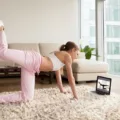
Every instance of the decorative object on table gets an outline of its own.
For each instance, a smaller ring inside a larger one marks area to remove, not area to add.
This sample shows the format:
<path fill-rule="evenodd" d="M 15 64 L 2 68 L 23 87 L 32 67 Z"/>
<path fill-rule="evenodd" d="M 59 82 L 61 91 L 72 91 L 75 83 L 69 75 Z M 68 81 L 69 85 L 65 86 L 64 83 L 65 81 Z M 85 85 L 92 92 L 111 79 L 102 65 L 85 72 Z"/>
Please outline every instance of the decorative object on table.
<path fill-rule="evenodd" d="M 96 48 L 92 48 L 88 45 L 86 45 L 83 49 L 81 45 L 80 44 L 80 52 L 84 52 L 85 54 L 85 58 L 87 59 L 91 59 L 91 56 L 93 55 L 99 57 L 98 55 L 94 54 L 92 54 L 92 51 L 96 50 L 94 49 Z"/>
<path fill-rule="evenodd" d="M 99 76 L 97 76 L 96 87 L 96 93 L 104 95 L 110 95 L 111 89 L 111 85 L 112 79 L 107 77 Z"/>

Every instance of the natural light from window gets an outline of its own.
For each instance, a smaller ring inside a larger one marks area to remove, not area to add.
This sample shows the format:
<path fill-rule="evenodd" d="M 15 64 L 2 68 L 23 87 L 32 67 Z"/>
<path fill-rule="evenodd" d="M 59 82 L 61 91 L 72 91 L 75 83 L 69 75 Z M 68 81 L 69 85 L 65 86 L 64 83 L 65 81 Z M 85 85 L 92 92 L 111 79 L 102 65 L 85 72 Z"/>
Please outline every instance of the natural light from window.
<path fill-rule="evenodd" d="M 81 0 L 81 35 L 82 47 L 84 47 L 86 45 L 90 45 L 90 47 L 96 48 L 96 44 L 95 40 L 96 42 L 95 33 L 95 0 Z M 96 59 L 96 57 L 94 56 L 92 56 L 92 59 Z M 94 52 L 95 54 L 95 51 Z"/>
<path fill-rule="evenodd" d="M 109 65 L 109 73 L 117 75 L 120 75 L 120 0 L 105 0 L 104 5 L 104 40 L 104 46 L 105 50 L 104 51 L 105 56 L 105 60 Z M 96 48 L 96 34 L 95 27 L 96 29 L 95 23 L 96 25 L 95 21 L 96 17 L 95 19 L 95 0 L 81 0 L 81 40 L 84 41 L 83 46 L 87 44 L 88 44 L 92 47 Z M 95 59 L 95 57 L 91 57 L 94 59 Z"/>
<path fill-rule="evenodd" d="M 111 74 L 120 75 L 120 0 L 106 0 L 105 3 L 105 7 L 104 5 L 105 10 L 103 11 L 105 11 L 104 16 L 105 14 L 105 26 L 104 30 L 105 34 L 105 40 L 104 38 L 105 44 L 105 59 L 109 64 L 109 69 L 110 69 L 109 71 Z"/>

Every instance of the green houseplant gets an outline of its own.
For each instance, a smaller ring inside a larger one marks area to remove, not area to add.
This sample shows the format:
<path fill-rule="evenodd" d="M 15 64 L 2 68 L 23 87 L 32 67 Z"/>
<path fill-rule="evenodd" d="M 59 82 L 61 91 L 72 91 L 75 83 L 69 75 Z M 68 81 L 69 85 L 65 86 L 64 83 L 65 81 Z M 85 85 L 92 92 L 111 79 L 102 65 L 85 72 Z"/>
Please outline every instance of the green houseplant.
<path fill-rule="evenodd" d="M 84 52 L 85 54 L 85 58 L 87 59 L 91 59 L 91 57 L 92 55 L 97 56 L 96 54 L 92 54 L 92 51 L 96 50 L 94 49 L 96 48 L 92 48 L 88 45 L 86 45 L 83 49 L 80 45 L 80 52 Z"/>

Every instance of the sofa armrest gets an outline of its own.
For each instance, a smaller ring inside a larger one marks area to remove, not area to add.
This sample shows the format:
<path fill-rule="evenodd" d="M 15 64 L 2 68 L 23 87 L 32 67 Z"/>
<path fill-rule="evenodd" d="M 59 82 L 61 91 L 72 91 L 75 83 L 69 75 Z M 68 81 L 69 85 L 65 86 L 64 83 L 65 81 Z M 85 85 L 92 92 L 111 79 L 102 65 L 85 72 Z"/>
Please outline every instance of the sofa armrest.
<path fill-rule="evenodd" d="M 85 52 L 78 52 L 78 56 L 77 59 L 85 59 Z"/>

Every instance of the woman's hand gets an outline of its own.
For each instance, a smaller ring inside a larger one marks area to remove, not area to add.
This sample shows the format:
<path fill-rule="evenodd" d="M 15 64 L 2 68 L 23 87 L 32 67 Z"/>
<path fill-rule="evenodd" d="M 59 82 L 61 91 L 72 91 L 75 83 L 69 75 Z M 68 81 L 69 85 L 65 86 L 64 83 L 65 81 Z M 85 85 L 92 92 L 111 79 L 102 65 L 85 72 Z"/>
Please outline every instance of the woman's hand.
<path fill-rule="evenodd" d="M 63 90 L 60 92 L 66 94 L 69 93 L 71 92 L 68 90 Z"/>
<path fill-rule="evenodd" d="M 74 96 L 73 99 L 77 99 L 78 101 L 78 96 Z"/>
<path fill-rule="evenodd" d="M 69 99 L 72 100 L 77 101 L 79 99 L 74 97 Z"/>

